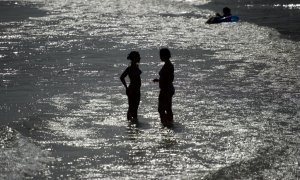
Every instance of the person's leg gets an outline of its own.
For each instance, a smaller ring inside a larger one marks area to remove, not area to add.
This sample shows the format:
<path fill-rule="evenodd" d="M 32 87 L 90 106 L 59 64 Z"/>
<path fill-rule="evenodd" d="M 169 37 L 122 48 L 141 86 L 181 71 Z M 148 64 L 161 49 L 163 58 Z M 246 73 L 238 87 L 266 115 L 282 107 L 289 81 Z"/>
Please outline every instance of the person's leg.
<path fill-rule="evenodd" d="M 132 117 L 135 119 L 139 118 L 138 117 L 138 109 L 140 101 L 140 92 L 137 92 L 135 96 L 133 98 Z"/>
<path fill-rule="evenodd" d="M 159 95 L 158 111 L 160 116 L 161 122 L 163 124 L 165 124 L 167 116 L 166 118 L 166 108 L 165 104 L 166 105 L 165 101 L 166 95 L 165 93 L 161 91 Z"/>
<path fill-rule="evenodd" d="M 173 118 L 172 105 L 172 96 L 174 95 L 170 94 L 166 97 L 166 99 L 165 104 L 166 102 L 166 109 L 165 107 L 166 111 L 166 115 L 167 121 L 172 122 L 173 122 Z"/>
<path fill-rule="evenodd" d="M 134 101 L 132 96 L 130 95 L 128 95 L 128 107 L 127 116 L 127 120 L 131 120 L 133 117 L 134 107 L 133 109 L 134 106 L 134 102 L 133 104 Z"/>

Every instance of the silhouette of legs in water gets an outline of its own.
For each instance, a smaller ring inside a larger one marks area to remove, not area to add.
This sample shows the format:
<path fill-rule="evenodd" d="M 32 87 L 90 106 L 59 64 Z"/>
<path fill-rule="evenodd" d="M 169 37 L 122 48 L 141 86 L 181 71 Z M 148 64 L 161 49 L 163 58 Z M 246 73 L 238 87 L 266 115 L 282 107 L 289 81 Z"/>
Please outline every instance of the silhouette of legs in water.
<path fill-rule="evenodd" d="M 174 94 L 173 92 L 169 92 L 161 91 L 159 95 L 158 111 L 160 115 L 161 123 L 165 126 L 170 126 L 173 122 L 172 102 L 172 97 Z"/>
<path fill-rule="evenodd" d="M 138 109 L 140 100 L 140 93 L 139 91 L 133 92 L 132 91 L 130 87 L 129 86 L 128 93 L 128 100 L 129 108 L 128 106 L 127 119 L 130 120 L 137 120 L 138 113 Z"/>

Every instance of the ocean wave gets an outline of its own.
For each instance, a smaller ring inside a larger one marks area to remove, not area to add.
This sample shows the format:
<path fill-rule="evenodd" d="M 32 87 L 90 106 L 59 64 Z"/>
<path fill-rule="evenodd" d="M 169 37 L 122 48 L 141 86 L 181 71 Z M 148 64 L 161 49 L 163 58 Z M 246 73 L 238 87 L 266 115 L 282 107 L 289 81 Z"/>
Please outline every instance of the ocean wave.
<path fill-rule="evenodd" d="M 48 155 L 50 155 L 48 151 L 44 150 L 37 146 L 29 139 L 19 133 L 15 130 L 7 126 L 0 126 L 0 161 L 1 159 L 0 166 L 0 179 L 23 179 L 27 177 L 32 177 L 40 175 L 41 176 L 47 175 L 47 164 L 54 160 Z"/>

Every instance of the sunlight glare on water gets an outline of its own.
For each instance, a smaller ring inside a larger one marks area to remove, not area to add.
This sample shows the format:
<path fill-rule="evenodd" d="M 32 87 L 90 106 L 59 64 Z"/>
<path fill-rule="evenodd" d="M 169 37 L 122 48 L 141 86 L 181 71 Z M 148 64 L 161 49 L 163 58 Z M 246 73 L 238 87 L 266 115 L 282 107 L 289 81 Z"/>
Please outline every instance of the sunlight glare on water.
<path fill-rule="evenodd" d="M 52 149 L 55 159 L 49 168 L 48 178 L 113 178 L 146 179 L 217 179 L 228 173 L 229 179 L 257 178 L 278 179 L 285 177 L 295 178 L 298 164 L 299 130 L 299 43 L 281 39 L 276 31 L 244 22 L 213 25 L 204 24 L 210 12 L 194 7 L 192 1 L 129 0 L 73 1 L 69 0 L 59 1 L 43 1 L 42 9 L 47 10 L 47 15 L 42 17 L 32 17 L 19 27 L 15 28 L 11 36 L 0 36 L 8 41 L 19 39 L 23 42 L 29 43 L 29 50 L 20 50 L 30 63 L 25 73 L 33 82 L 39 93 L 38 99 L 35 104 L 36 116 L 40 116 L 43 126 L 30 132 L 41 137 L 34 139 L 36 143 Z M 173 129 L 162 128 L 157 111 L 157 100 L 159 88 L 150 81 L 157 76 L 161 65 L 158 55 L 158 49 L 163 46 L 170 47 L 173 56 L 172 60 L 175 66 L 175 84 L 176 92 L 173 102 L 175 124 Z M 139 112 L 139 124 L 131 124 L 126 121 L 127 97 L 118 76 L 127 66 L 126 55 L 133 49 L 140 51 L 142 58 L 140 66 L 142 70 L 142 97 Z M 11 78 L 25 72 L 12 67 L 4 71 L 0 76 Z"/>

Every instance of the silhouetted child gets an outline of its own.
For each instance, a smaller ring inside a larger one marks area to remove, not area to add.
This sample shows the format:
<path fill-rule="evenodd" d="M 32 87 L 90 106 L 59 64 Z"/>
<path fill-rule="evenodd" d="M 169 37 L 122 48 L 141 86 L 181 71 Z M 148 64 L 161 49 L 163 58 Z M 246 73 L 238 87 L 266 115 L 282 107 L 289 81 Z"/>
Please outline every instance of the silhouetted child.
<path fill-rule="evenodd" d="M 221 22 L 221 18 L 223 18 L 227 17 L 232 16 L 231 11 L 231 9 L 227 7 L 224 7 L 223 10 L 223 15 L 221 15 L 218 13 L 217 12 L 215 17 L 213 17 L 209 18 L 206 23 L 210 24 L 219 23 Z"/>
<path fill-rule="evenodd" d="M 172 96 L 174 95 L 175 91 L 173 84 L 174 76 L 174 67 L 170 60 L 171 56 L 169 49 L 165 48 L 164 48 L 160 50 L 160 59 L 165 63 L 159 73 L 159 79 L 154 79 L 153 82 L 159 82 L 160 92 L 159 96 L 158 111 L 159 112 L 161 121 L 164 126 L 172 126 L 173 122 L 172 101 Z"/>
<path fill-rule="evenodd" d="M 231 16 L 231 9 L 227 7 L 224 7 L 223 10 L 223 16 L 222 16 L 218 13 L 216 13 L 216 16 L 219 17 L 226 17 Z"/>
<path fill-rule="evenodd" d="M 135 121 L 137 120 L 138 108 L 140 100 L 140 94 L 141 80 L 140 76 L 142 72 L 139 68 L 138 64 L 140 61 L 140 55 L 137 51 L 133 51 L 128 55 L 127 59 L 131 61 L 131 65 L 128 67 L 126 69 L 122 74 L 120 77 L 121 82 L 122 82 L 126 89 L 126 93 L 128 97 L 128 102 L 129 106 L 127 114 L 127 119 L 130 120 Z M 125 78 L 128 74 L 130 81 L 130 83 L 128 87 L 127 84 L 125 80 Z"/>

